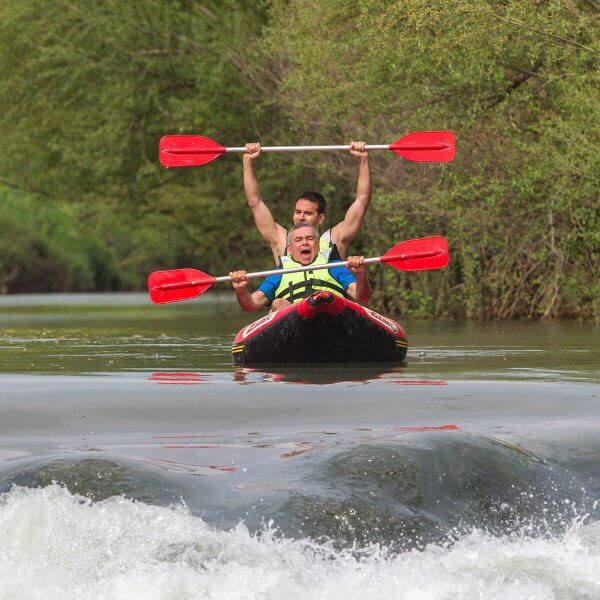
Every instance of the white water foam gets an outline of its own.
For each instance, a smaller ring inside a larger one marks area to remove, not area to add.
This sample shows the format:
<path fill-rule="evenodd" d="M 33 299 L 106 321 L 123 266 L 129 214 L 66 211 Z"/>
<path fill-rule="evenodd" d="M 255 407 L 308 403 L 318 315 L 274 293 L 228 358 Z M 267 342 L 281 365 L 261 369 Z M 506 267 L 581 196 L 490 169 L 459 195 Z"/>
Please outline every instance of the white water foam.
<path fill-rule="evenodd" d="M 54 484 L 43 489 L 16 488 L 0 497 L 0 600 L 136 599 L 169 600 L 208 598 L 239 599 L 381 599 L 434 600 L 467 599 L 505 600 L 594 599 L 600 598 L 600 523 L 583 524 L 583 519 L 576 520 L 565 534 L 555 539 L 531 538 L 524 535 L 494 537 L 475 531 L 447 547 L 439 546 L 392 556 L 384 548 L 372 547 L 359 551 L 336 551 L 332 546 L 304 540 L 280 539 L 269 529 L 253 537 L 242 523 L 229 532 L 213 528 L 183 508 L 161 508 L 116 497 L 94 504 Z"/>

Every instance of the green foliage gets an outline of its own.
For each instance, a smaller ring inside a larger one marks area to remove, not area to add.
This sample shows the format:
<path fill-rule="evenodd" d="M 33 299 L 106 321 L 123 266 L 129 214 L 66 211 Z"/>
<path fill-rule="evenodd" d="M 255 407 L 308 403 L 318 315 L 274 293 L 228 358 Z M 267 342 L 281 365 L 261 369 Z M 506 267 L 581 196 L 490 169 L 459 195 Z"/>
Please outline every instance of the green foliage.
<path fill-rule="evenodd" d="M 86 243 L 77 232 L 72 212 L 68 206 L 57 207 L 45 205 L 23 194 L 0 192 L 0 229 L 11 234 L 0 236 L 0 291 L 61 291 L 70 287 L 89 286 L 92 279 L 92 274 L 86 254 Z"/>
<path fill-rule="evenodd" d="M 452 1 L 434 4 L 420 0 L 400 2 L 369 0 L 354 3 L 326 0 L 315 2 L 275 0 L 266 45 L 283 59 L 276 99 L 300 135 L 360 137 L 378 142 L 392 141 L 395 133 L 421 129 L 453 129 L 458 135 L 458 156 L 450 166 L 402 165 L 395 157 L 377 158 L 375 187 L 379 191 L 368 224 L 370 237 L 364 249 L 375 252 L 392 240 L 435 233 L 447 234 L 451 244 L 452 266 L 445 275 L 378 275 L 378 303 L 405 314 L 464 315 L 479 318 L 494 318 L 579 316 L 598 319 L 599 243 L 599 123 L 591 117 L 600 105 L 599 78 L 600 41 L 595 4 L 570 1 L 525 3 L 512 0 L 503 3 Z"/>
<path fill-rule="evenodd" d="M 0 8 L 1 72 L 8 75 L 0 88 L 0 128 L 13 139 L 12 151 L 0 160 L 4 172 L 20 173 L 18 186 L 69 199 L 121 196 L 139 202 L 166 178 L 157 161 L 157 139 L 167 131 L 202 131 L 211 136 L 240 123 L 239 113 L 247 108 L 234 68 L 223 51 L 229 34 L 243 37 L 259 17 L 259 10 L 245 10 L 240 2 L 204 2 L 157 0 L 108 1 L 104 2 L 59 0 L 55 2 L 6 0 Z M 226 19 L 236 13 L 237 20 Z"/>
<path fill-rule="evenodd" d="M 224 157 L 207 167 L 168 171 L 157 165 L 157 141 L 164 133 L 200 133 L 232 146 L 257 138 L 263 143 L 331 143 L 361 138 L 373 143 L 387 143 L 412 130 L 453 129 L 458 136 L 457 160 L 449 165 L 408 163 L 389 153 L 372 154 L 375 196 L 364 230 L 352 250 L 375 256 L 402 239 L 439 233 L 449 237 L 452 263 L 445 272 L 402 274 L 389 269 L 373 269 L 374 304 L 397 315 L 486 318 L 600 318 L 599 123 L 593 116 L 600 104 L 598 10 L 596 1 L 558 0 L 526 2 L 390 0 L 274 0 L 252 3 L 235 0 L 133 0 L 126 2 L 7 0 L 0 5 L 0 132 L 10 145 L 0 156 L 1 223 L 10 234 L 0 242 L 0 284 L 10 291 L 142 288 L 148 271 L 191 265 L 220 274 L 236 267 L 261 268 L 271 264 L 271 255 L 253 227 L 243 199 L 240 158 Z M 258 168 L 263 195 L 279 223 L 289 223 L 290 202 L 302 188 L 323 189 L 329 201 L 328 224 L 337 223 L 353 196 L 357 167 L 346 155 L 264 155 Z"/>
<path fill-rule="evenodd" d="M 99 291 L 137 289 L 140 285 L 140 273 L 147 273 L 159 264 L 171 264 L 180 249 L 177 244 L 164 244 L 163 239 L 175 230 L 175 224 L 160 217 L 146 216 L 138 220 L 129 215 L 125 218 L 108 208 L 91 214 L 88 205 L 52 202 L 47 199 L 16 192 L 5 192 L 0 189 L 0 229 L 10 234 L 0 237 L 0 292 L 34 292 Z"/>

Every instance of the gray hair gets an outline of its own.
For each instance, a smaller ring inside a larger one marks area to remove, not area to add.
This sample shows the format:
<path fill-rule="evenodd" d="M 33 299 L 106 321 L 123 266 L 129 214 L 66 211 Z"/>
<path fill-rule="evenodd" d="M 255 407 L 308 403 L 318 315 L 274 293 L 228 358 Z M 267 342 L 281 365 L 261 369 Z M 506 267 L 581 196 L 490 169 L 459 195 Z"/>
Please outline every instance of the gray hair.
<path fill-rule="evenodd" d="M 287 234 L 287 243 L 288 247 L 291 243 L 292 237 L 293 232 L 301 228 L 306 228 L 306 227 L 310 228 L 313 232 L 317 240 L 319 236 L 317 229 L 308 223 L 303 221 L 300 221 L 294 225 L 290 228 Z"/>

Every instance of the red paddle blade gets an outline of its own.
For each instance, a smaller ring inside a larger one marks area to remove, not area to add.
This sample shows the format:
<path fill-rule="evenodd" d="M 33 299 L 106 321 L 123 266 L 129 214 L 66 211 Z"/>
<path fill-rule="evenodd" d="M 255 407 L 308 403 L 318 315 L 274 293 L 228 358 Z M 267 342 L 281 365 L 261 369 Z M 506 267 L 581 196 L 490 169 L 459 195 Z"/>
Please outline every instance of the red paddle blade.
<path fill-rule="evenodd" d="M 220 145 L 216 142 L 208 137 L 193 135 L 164 135 L 159 142 L 159 160 L 163 166 L 168 167 L 201 166 L 210 162 L 226 152 L 226 148 Z"/>
<path fill-rule="evenodd" d="M 390 145 L 389 149 L 406 159 L 411 161 L 422 162 L 451 162 L 455 157 L 455 134 L 449 131 L 431 131 L 427 132 L 414 132 L 402 137 Z"/>
<path fill-rule="evenodd" d="M 192 299 L 202 294 L 216 282 L 216 278 L 194 269 L 186 268 L 182 269 L 168 270 L 154 272 L 149 275 L 148 282 L 148 286 L 150 297 L 153 303 L 160 304 Z"/>
<path fill-rule="evenodd" d="M 386 254 L 381 257 L 380 262 L 387 263 L 396 269 L 406 271 L 414 271 L 438 269 L 445 268 L 449 262 L 449 257 L 447 243 L 444 237 L 438 236 L 404 241 L 391 248 Z"/>

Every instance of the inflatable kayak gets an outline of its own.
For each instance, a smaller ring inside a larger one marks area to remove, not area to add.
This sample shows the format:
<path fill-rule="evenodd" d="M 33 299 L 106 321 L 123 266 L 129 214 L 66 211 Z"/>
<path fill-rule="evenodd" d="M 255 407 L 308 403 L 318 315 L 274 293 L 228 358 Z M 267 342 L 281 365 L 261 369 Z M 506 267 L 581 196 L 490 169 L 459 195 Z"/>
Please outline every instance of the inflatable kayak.
<path fill-rule="evenodd" d="M 398 323 L 354 302 L 325 291 L 320 291 L 293 305 L 269 314 L 246 326 L 235 337 L 232 347 L 234 365 L 276 363 L 394 362 L 398 364 L 404 361 L 407 351 L 407 341 L 405 333 Z"/>

